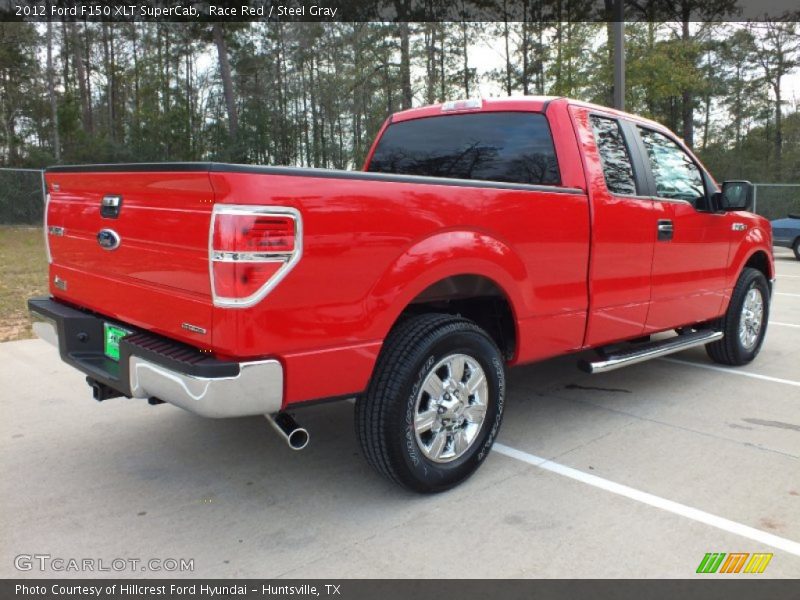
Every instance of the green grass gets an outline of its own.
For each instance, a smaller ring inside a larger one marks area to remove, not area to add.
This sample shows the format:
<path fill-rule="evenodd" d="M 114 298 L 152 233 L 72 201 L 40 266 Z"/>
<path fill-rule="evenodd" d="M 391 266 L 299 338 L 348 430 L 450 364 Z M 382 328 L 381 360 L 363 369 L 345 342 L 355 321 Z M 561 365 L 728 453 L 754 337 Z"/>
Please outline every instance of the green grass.
<path fill-rule="evenodd" d="M 48 287 L 47 280 L 48 267 L 44 245 L 44 239 L 41 227 L 22 227 L 0 226 L 0 342 L 30 338 L 33 337 L 26 304 L 27 299 L 32 296 L 47 294 Z"/>

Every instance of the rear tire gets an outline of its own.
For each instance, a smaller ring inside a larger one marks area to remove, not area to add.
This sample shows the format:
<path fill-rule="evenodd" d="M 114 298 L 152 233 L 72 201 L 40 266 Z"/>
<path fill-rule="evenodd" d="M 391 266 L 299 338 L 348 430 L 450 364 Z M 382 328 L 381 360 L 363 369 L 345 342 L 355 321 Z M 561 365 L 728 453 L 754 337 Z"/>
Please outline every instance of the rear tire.
<path fill-rule="evenodd" d="M 763 273 L 756 269 L 747 267 L 743 270 L 735 287 L 727 310 L 724 316 L 712 324 L 712 327 L 723 332 L 725 336 L 720 340 L 706 345 L 707 354 L 716 363 L 738 366 L 751 362 L 759 352 L 765 336 L 769 316 L 770 294 L 768 283 Z"/>
<path fill-rule="evenodd" d="M 425 314 L 411 317 L 396 326 L 386 339 L 367 391 L 356 401 L 355 414 L 356 431 L 363 452 L 368 462 L 385 477 L 413 491 L 427 493 L 444 491 L 464 481 L 477 469 L 488 454 L 501 424 L 505 397 L 505 367 L 501 352 L 487 333 L 471 321 L 445 314 Z"/>
<path fill-rule="evenodd" d="M 795 240 L 792 248 L 796 259 L 800 261 L 800 238 L 799 238 Z"/>

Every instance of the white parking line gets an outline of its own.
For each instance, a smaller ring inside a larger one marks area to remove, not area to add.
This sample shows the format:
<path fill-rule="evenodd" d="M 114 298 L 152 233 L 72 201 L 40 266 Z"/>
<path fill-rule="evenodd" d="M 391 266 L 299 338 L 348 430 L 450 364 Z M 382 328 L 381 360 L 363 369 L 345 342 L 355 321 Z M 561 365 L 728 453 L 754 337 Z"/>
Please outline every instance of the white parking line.
<path fill-rule="evenodd" d="M 775 321 L 770 320 L 769 323 L 771 325 L 776 325 L 786 327 L 796 328 L 800 328 L 800 325 Z"/>
<path fill-rule="evenodd" d="M 792 293 L 777 292 L 773 295 L 783 296 L 794 297 L 800 297 L 800 294 Z"/>
<path fill-rule="evenodd" d="M 777 276 L 778 280 L 780 280 L 786 278 L 791 278 L 800 279 L 800 276 L 796 275 L 779 275 Z"/>
<path fill-rule="evenodd" d="M 668 357 L 663 357 L 655 360 L 657 360 L 711 370 L 728 374 L 741 376 L 800 387 L 800 381 L 791 380 L 768 376 L 736 369 L 720 367 L 712 365 L 694 362 Z"/>
<path fill-rule="evenodd" d="M 800 557 L 800 543 L 768 533 L 728 519 L 624 485 L 509 447 L 496 442 L 493 447 L 495 451 L 503 455 L 604 490 L 669 512 L 751 540 L 771 546 Z"/>

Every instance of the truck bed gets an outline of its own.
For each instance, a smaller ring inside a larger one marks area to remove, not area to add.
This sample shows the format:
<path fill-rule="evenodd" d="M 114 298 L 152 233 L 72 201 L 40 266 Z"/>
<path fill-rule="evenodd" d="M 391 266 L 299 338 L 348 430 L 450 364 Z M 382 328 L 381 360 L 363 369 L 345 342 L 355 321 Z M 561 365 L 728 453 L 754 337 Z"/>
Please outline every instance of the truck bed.
<path fill-rule="evenodd" d="M 519 327 L 537 331 L 535 343 L 521 330 L 513 361 L 527 361 L 579 348 L 585 331 L 589 226 L 588 198 L 581 188 L 569 186 L 547 186 L 330 170 L 200 163 L 67 166 L 52 168 L 46 174 L 49 196 L 48 227 L 63 227 L 63 236 L 51 235 L 51 292 L 56 298 L 207 351 L 218 357 L 244 359 L 277 356 L 298 373 L 312 366 L 330 384 L 321 386 L 332 396 L 363 390 L 384 336 L 405 305 L 454 268 L 493 280 L 507 290 L 518 309 Z M 257 307 L 233 308 L 215 306 L 209 286 L 209 231 L 214 206 L 281 206 L 298 211 L 303 221 L 303 258 Z M 313 385 L 288 371 L 287 398 L 308 399 L 319 395 L 319 381 Z M 100 217 L 101 199 L 108 194 L 123 196 L 119 216 L 113 220 Z M 104 228 L 116 229 L 123 243 L 111 252 L 99 246 L 94 236 Z M 66 283 L 66 290 L 55 284 L 57 278 Z M 557 260 L 564 267 L 550 269 Z"/>

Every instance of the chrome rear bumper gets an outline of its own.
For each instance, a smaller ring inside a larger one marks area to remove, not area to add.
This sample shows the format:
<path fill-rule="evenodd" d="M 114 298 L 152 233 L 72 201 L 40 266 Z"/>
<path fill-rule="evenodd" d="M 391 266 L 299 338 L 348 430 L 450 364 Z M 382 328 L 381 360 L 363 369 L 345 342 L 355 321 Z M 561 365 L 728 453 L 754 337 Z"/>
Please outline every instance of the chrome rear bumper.
<path fill-rule="evenodd" d="M 35 335 L 41 339 L 49 343 L 57 348 L 59 347 L 58 334 L 55 321 L 52 319 L 37 312 L 30 311 L 30 316 L 32 323 L 32 329 Z"/>
<path fill-rule="evenodd" d="M 202 416 L 216 418 L 246 416 L 277 413 L 281 408 L 283 397 L 283 366 L 275 359 L 235 363 L 218 361 L 204 356 L 201 361 L 182 363 L 160 348 L 158 352 L 150 350 L 145 343 L 133 339 L 150 336 L 146 333 L 134 334 L 123 339 L 120 345 L 120 361 L 114 361 L 104 355 L 102 330 L 105 319 L 78 310 L 51 299 L 41 298 L 28 301 L 35 335 L 59 348 L 62 360 L 86 374 L 90 379 L 116 391 L 121 395 L 134 398 L 156 398 Z M 175 346 L 185 352 L 186 347 L 175 342 Z M 159 337 L 158 342 L 170 341 Z"/>
<path fill-rule="evenodd" d="M 155 397 L 202 416 L 216 418 L 268 414 L 277 412 L 281 409 L 283 386 L 283 372 L 281 364 L 275 360 L 240 363 L 240 373 L 233 377 L 213 378 L 190 376 L 170 370 L 133 355 L 129 360 L 131 397 L 140 398 Z"/>

